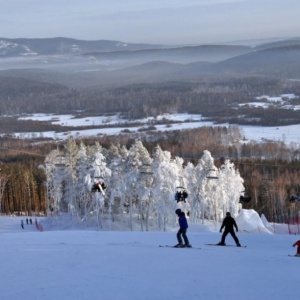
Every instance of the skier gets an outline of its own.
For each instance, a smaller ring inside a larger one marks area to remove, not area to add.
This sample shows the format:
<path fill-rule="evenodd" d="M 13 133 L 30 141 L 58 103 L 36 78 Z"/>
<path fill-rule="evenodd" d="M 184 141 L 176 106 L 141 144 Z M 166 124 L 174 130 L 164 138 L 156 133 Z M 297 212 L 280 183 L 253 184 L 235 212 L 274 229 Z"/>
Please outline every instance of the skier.
<path fill-rule="evenodd" d="M 296 252 L 295 256 L 300 256 L 300 240 L 299 240 L 293 244 L 293 247 L 297 246 L 297 254 Z"/>
<path fill-rule="evenodd" d="M 234 229 L 235 226 L 236 232 L 238 232 L 238 228 L 236 223 L 233 217 L 232 218 L 230 212 L 227 212 L 222 224 L 221 229 L 220 227 L 220 232 L 222 232 L 222 229 L 225 227 L 224 233 L 222 234 L 221 243 L 220 241 L 217 245 L 225 246 L 225 239 L 228 233 L 230 233 L 233 238 L 234 239 L 237 246 L 240 247 L 242 247 L 241 246 L 238 239 L 235 234 Z"/>
<path fill-rule="evenodd" d="M 21 226 L 23 230 L 24 228 L 24 222 L 25 221 L 21 220 Z"/>
<path fill-rule="evenodd" d="M 188 227 L 188 223 L 184 212 L 181 211 L 181 209 L 176 209 L 175 213 L 177 214 L 179 218 L 178 217 L 179 227 L 180 227 L 177 233 L 177 236 L 178 244 L 173 247 L 179 248 L 183 248 L 186 247 L 190 248 L 191 246 L 186 235 L 186 232 Z M 184 245 L 182 242 L 182 237 L 184 241 Z"/>

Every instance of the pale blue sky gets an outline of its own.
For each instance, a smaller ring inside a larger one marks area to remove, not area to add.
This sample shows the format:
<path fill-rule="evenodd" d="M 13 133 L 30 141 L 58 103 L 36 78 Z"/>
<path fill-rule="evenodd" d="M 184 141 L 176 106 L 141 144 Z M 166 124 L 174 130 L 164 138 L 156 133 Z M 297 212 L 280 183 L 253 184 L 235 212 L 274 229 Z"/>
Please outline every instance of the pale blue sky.
<path fill-rule="evenodd" d="M 0 0 L 0 37 L 15 38 L 19 37 L 38 38 L 61 36 L 89 40 L 96 40 L 100 39 L 117 40 L 125 42 L 171 44 L 194 44 L 217 43 L 230 41 L 280 37 L 294 37 L 299 35 L 300 23 L 299 13 L 300 9 L 300 0 L 122 0 L 4 0 Z"/>

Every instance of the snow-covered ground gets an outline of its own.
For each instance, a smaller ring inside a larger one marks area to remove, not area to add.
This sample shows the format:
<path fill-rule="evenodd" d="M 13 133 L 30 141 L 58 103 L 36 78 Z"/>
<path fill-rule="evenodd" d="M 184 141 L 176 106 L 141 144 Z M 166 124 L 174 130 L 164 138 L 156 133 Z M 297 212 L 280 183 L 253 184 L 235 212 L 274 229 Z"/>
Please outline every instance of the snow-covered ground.
<path fill-rule="evenodd" d="M 66 126 L 72 126 L 76 127 L 80 126 L 113 125 L 119 124 L 119 125 L 139 122 L 142 123 L 146 123 L 154 119 L 159 121 L 163 119 L 182 122 L 189 120 L 190 121 L 198 121 L 202 120 L 202 114 L 192 114 L 182 113 L 180 114 L 173 114 L 175 115 L 165 114 L 161 115 L 154 118 L 152 117 L 135 120 L 129 120 L 120 118 L 118 115 L 104 116 L 95 116 L 80 118 L 74 118 L 74 115 L 69 114 L 65 115 L 43 114 L 36 114 L 25 116 L 20 117 L 19 120 L 49 121 L 53 124 L 57 125 Z"/>
<path fill-rule="evenodd" d="M 292 245 L 300 235 L 273 234 L 268 231 L 257 233 L 246 233 L 251 219 L 251 227 L 264 226 L 257 214 L 253 211 L 245 211 L 236 217 L 240 229 L 237 234 L 241 243 L 248 248 L 208 246 L 204 244 L 219 242 L 221 234 L 217 230 L 219 226 L 211 225 L 190 224 L 188 236 L 194 248 L 188 249 L 162 248 L 158 245 L 175 245 L 177 228 L 162 232 L 100 231 L 96 228 L 87 230 L 63 230 L 55 225 L 55 219 L 50 223 L 43 219 L 39 219 L 45 231 L 37 231 L 34 225 L 25 225 L 25 230 L 20 227 L 20 217 L 0 217 L 1 244 L 0 249 L 1 264 L 0 275 L 1 281 L 0 300 L 35 300 L 72 299 L 87 300 L 94 299 L 117 300 L 144 300 L 203 299 L 207 300 L 216 299 L 271 300 L 297 299 L 299 295 L 298 281 L 300 258 L 287 256 L 296 252 Z M 229 235 L 226 240 L 227 244 L 235 244 Z"/>
<path fill-rule="evenodd" d="M 279 107 L 289 109 L 298 110 L 300 109 L 299 105 L 290 105 L 289 102 L 290 100 L 297 99 L 300 97 L 294 94 L 283 94 L 279 96 L 273 96 L 263 95 L 255 98 L 256 100 L 260 100 L 260 102 L 251 102 L 239 104 L 239 106 L 243 106 L 258 107 L 267 108 L 274 105 Z"/>
<path fill-rule="evenodd" d="M 107 135 L 114 135 L 122 133 L 124 130 L 128 129 L 132 132 L 136 132 L 142 127 L 129 127 L 124 124 L 130 121 L 119 119 L 117 115 L 108 117 L 104 116 L 80 118 L 75 119 L 73 115 L 68 115 L 34 114 L 36 115 L 24 116 L 19 119 L 27 120 L 50 121 L 54 124 L 58 124 L 62 126 L 91 126 L 104 125 L 108 126 L 107 128 L 93 129 L 74 130 L 58 133 L 53 131 L 41 132 L 15 133 L 14 136 L 24 138 L 35 138 L 37 137 L 52 138 L 56 140 L 64 140 L 70 138 Z M 269 127 L 259 126 L 240 126 L 244 136 L 248 140 L 253 140 L 259 142 L 265 140 L 282 141 L 288 144 L 293 143 L 300 144 L 300 134 L 299 136 L 300 125 L 290 125 L 288 126 L 273 126 Z M 179 114 L 169 115 L 168 114 L 157 117 L 158 121 L 163 118 L 180 122 L 170 125 L 155 125 L 157 131 L 178 130 L 196 128 L 207 126 L 223 126 L 228 127 L 228 124 L 215 124 L 202 118 L 202 115 Z M 149 119 L 142 119 L 138 121 L 145 124 L 149 123 Z M 117 123 L 120 127 L 114 127 Z M 108 127 L 110 125 L 115 125 L 112 127 Z"/>

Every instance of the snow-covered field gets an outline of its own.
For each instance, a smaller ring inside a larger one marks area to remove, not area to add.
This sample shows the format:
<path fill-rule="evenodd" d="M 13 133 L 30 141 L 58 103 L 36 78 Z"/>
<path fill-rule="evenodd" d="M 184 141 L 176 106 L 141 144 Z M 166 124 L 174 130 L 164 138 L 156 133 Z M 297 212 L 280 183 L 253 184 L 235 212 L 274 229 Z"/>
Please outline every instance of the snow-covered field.
<path fill-rule="evenodd" d="M 24 300 L 69 299 L 88 300 L 92 299 L 119 300 L 144 300 L 203 299 L 207 300 L 221 299 L 266 300 L 299 299 L 299 277 L 300 257 L 289 257 L 288 254 L 294 254 L 296 249 L 291 246 L 300 236 L 294 235 L 263 233 L 246 233 L 247 217 L 242 214 L 236 218 L 241 230 L 237 233 L 241 243 L 248 248 L 208 246 L 204 244 L 219 242 L 221 234 L 216 226 L 190 224 L 188 236 L 194 249 L 159 248 L 158 245 L 175 245 L 177 227 L 167 232 L 100 231 L 96 228 L 88 230 L 61 230 L 42 219 L 38 219 L 43 225 L 44 231 L 37 231 L 34 225 L 25 225 L 25 230 L 20 227 L 20 217 L 0 217 L 1 244 L 0 248 L 1 266 L 0 273 L 1 283 L 0 300 Z M 254 219 L 255 213 L 250 212 L 252 227 L 263 226 L 260 220 Z M 226 240 L 227 244 L 235 244 L 229 235 Z"/>
<path fill-rule="evenodd" d="M 58 133 L 53 131 L 20 133 L 15 133 L 14 136 L 24 138 L 35 138 L 37 137 L 52 138 L 56 140 L 64 140 L 70 138 L 84 137 L 104 135 L 114 135 L 119 134 L 128 129 L 132 132 L 136 132 L 142 127 L 128 127 L 125 123 L 131 123 L 127 120 L 120 119 L 117 115 L 108 117 L 104 116 L 80 118 L 75 119 L 73 115 L 34 114 L 34 115 L 19 117 L 23 120 L 50 121 L 54 124 L 58 124 L 62 126 L 91 126 L 104 125 L 108 126 L 107 128 L 95 129 L 72 130 Z M 288 126 L 273 126 L 269 127 L 257 126 L 240 126 L 244 136 L 248 140 L 253 140 L 259 142 L 265 140 L 282 141 L 288 144 L 293 143 L 300 144 L 300 134 L 299 136 L 300 125 L 290 125 Z M 179 130 L 195 128 L 206 126 L 221 126 L 228 127 L 228 124 L 214 124 L 213 122 L 204 120 L 201 115 L 193 115 L 184 113 L 180 114 L 168 115 L 168 114 L 157 117 L 158 120 L 163 118 L 178 122 L 170 126 L 168 125 L 155 125 L 157 131 L 175 130 Z M 139 120 L 136 120 L 148 126 L 149 119 L 143 119 Z M 115 127 L 116 123 L 120 126 Z M 114 125 L 111 127 L 108 125 Z"/>

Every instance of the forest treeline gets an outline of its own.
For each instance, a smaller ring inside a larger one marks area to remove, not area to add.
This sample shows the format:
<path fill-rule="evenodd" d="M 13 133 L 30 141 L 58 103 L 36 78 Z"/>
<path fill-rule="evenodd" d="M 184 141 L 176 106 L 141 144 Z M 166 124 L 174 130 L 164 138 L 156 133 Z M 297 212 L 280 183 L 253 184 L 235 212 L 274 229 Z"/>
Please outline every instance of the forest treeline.
<path fill-rule="evenodd" d="M 267 108 L 246 106 L 238 106 L 241 104 L 256 101 L 255 97 L 264 95 L 277 96 L 287 93 L 293 93 L 300 96 L 300 82 L 280 80 L 261 77 L 227 78 L 204 82 L 174 82 L 137 84 L 105 90 L 96 87 L 81 89 L 72 89 L 57 83 L 50 83 L 27 79 L 6 77 L 2 75 L 0 79 L 0 115 L 9 115 L 37 113 L 75 113 L 81 111 L 89 115 L 96 114 L 111 114 L 120 113 L 124 118 L 133 119 L 148 117 L 153 117 L 167 113 L 185 112 L 189 113 L 200 114 L 217 122 L 228 122 L 234 124 L 277 125 L 298 124 L 300 120 L 299 114 L 295 110 L 271 106 Z M 300 99 L 291 99 L 289 105 L 299 105 Z M 28 130 L 33 127 L 28 125 Z"/>
<path fill-rule="evenodd" d="M 108 149 L 113 145 L 121 145 L 129 149 L 136 139 L 140 139 L 151 154 L 158 144 L 165 151 L 170 151 L 172 157 L 178 156 L 183 158 L 186 162 L 192 162 L 196 164 L 203 154 L 203 150 L 209 150 L 214 158 L 216 167 L 220 167 L 224 159 L 230 159 L 235 165 L 244 180 L 245 195 L 251 197 L 251 201 L 243 204 L 243 208 L 252 208 L 260 213 L 264 213 L 269 220 L 282 222 L 296 217 L 300 208 L 300 202 L 290 200 L 300 192 L 300 151 L 297 145 L 287 145 L 283 143 L 266 142 L 262 143 L 251 142 L 247 143 L 236 142 L 242 135 L 238 128 L 217 127 L 217 128 L 204 127 L 196 129 L 156 133 L 152 135 L 129 135 L 109 136 L 98 138 L 83 139 L 84 145 L 93 145 L 97 140 L 104 149 Z M 65 148 L 65 142 L 45 142 L 41 143 L 25 140 L 2 137 L 0 141 L 0 201 L 2 214 L 24 214 L 29 215 L 42 214 L 46 212 L 46 199 L 45 172 L 38 167 L 44 164 L 45 157 L 54 149 L 61 149 Z M 80 144 L 80 139 L 75 142 Z"/>

